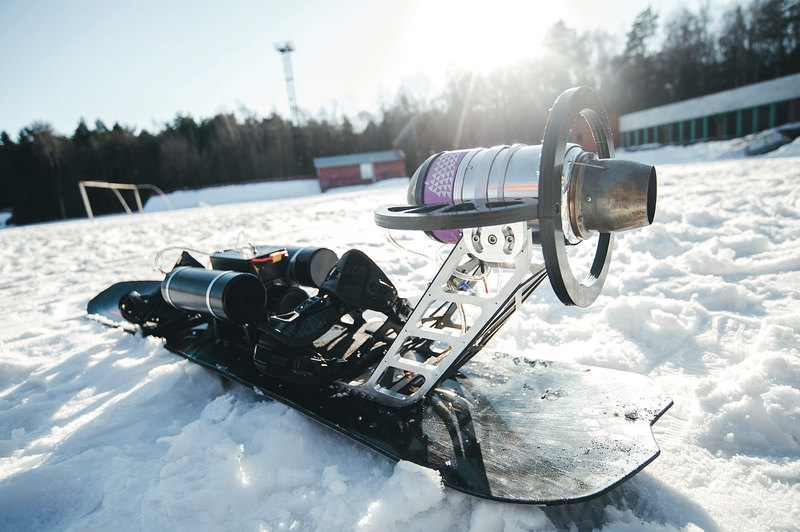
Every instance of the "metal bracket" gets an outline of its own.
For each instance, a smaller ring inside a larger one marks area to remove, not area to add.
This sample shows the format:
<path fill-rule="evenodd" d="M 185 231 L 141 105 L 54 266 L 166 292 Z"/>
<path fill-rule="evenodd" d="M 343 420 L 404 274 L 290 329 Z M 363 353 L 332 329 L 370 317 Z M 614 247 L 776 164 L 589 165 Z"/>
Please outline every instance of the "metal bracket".
<path fill-rule="evenodd" d="M 440 381 L 453 373 L 479 351 L 522 302 L 546 276 L 543 265 L 531 266 L 532 250 L 531 238 L 526 221 L 515 224 L 477 228 L 465 231 L 468 236 L 459 240 L 430 284 L 402 329 L 376 368 L 368 375 L 347 383 L 339 382 L 345 389 L 386 406 L 401 407 L 413 404 L 420 400 Z M 465 264 L 484 274 L 470 274 L 464 271 Z M 490 290 L 486 278 L 497 284 Z"/>
<path fill-rule="evenodd" d="M 482 261 L 490 263 L 503 263 L 510 262 L 521 252 L 526 240 L 530 240 L 527 229 L 527 224 L 522 223 L 509 224 L 475 228 L 465 231 L 465 243 L 471 255 Z"/>

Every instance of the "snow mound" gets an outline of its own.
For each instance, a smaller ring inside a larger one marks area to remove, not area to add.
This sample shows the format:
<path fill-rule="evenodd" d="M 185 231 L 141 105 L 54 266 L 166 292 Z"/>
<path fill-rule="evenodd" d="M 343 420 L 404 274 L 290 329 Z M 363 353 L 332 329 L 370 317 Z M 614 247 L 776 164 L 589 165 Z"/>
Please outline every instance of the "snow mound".
<path fill-rule="evenodd" d="M 320 193 L 319 182 L 315 179 L 304 179 L 300 180 L 277 181 L 236 185 L 227 185 L 188 190 L 180 190 L 169 193 L 165 196 L 155 195 L 149 198 L 144 207 L 145 212 L 153 212 L 171 209 L 177 209 L 268 200 L 285 199 L 302 196 L 306 196 Z"/>

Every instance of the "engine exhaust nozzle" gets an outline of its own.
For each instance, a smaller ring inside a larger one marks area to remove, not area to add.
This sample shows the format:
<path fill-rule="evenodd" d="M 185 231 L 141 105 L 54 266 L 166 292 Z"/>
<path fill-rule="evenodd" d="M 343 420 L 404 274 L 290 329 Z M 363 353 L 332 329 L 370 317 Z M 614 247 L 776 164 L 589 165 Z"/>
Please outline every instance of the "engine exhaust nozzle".
<path fill-rule="evenodd" d="M 657 180 L 655 167 L 633 161 L 617 159 L 595 159 L 593 154 L 585 154 L 572 164 L 571 174 L 565 200 L 572 232 L 577 239 L 586 240 L 595 233 L 614 233 L 651 225 L 655 216 L 657 192 Z"/>

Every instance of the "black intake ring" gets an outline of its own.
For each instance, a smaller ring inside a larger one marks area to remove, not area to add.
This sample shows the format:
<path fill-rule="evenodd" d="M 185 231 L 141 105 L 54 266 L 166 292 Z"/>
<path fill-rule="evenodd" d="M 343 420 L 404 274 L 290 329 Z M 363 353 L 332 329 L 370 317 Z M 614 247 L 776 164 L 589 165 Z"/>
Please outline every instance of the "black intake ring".
<path fill-rule="evenodd" d="M 556 100 L 546 123 L 541 154 L 538 188 L 540 236 L 546 269 L 552 286 L 559 299 L 567 306 L 588 307 L 600 294 L 608 272 L 613 244 L 613 233 L 600 233 L 595 255 L 589 274 L 582 282 L 576 279 L 569 264 L 563 226 L 570 221 L 561 219 L 561 209 L 563 164 L 570 131 L 573 123 L 579 116 L 584 118 L 589 126 L 597 148 L 597 154 L 600 159 L 613 158 L 614 150 L 611 131 L 606 112 L 596 92 L 588 87 L 577 87 L 565 91 Z"/>
<path fill-rule="evenodd" d="M 507 224 L 538 219 L 537 201 L 533 199 L 513 199 L 515 200 L 496 201 L 477 200 L 453 205 L 446 203 L 427 205 L 384 205 L 377 208 L 374 212 L 375 223 L 380 227 L 392 229 L 421 230 L 428 231 L 451 230 Z"/>

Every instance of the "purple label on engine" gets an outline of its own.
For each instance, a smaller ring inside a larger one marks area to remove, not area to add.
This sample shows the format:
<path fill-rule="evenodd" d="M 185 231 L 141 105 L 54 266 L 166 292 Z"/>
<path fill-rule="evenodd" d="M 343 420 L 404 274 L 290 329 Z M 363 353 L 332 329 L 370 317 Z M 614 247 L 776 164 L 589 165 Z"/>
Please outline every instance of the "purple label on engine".
<path fill-rule="evenodd" d="M 453 187 L 456 174 L 460 163 L 469 150 L 447 151 L 434 160 L 424 180 L 423 203 L 429 205 L 440 203 L 448 203 L 453 204 Z M 447 243 L 456 243 L 462 234 L 459 230 L 433 231 L 434 236 L 441 241 Z"/>
<path fill-rule="evenodd" d="M 461 150 L 459 151 L 452 151 L 444 153 L 434 160 L 424 180 L 423 202 L 427 205 L 438 203 L 453 203 L 453 185 L 459 164 L 466 154 L 468 150 Z"/>

